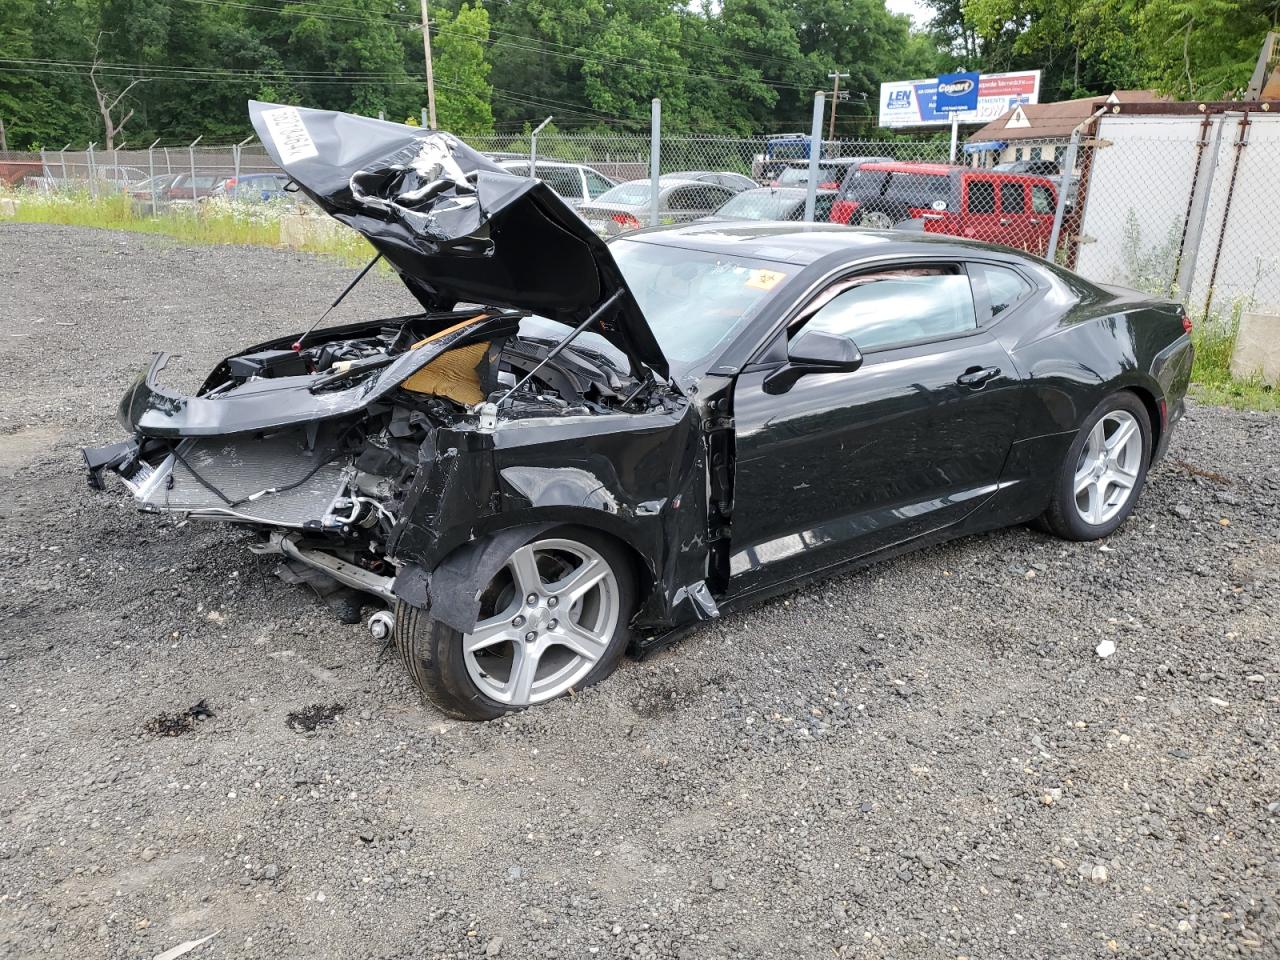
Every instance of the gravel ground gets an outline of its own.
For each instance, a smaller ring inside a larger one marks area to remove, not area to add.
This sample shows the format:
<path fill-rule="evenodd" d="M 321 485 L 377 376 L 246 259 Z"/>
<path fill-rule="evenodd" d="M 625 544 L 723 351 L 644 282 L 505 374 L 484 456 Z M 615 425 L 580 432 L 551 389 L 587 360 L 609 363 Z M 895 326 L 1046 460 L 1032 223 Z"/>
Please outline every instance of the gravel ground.
<path fill-rule="evenodd" d="M 457 724 L 421 704 L 396 658 L 246 553 L 240 532 L 138 515 L 118 484 L 102 495 L 86 491 L 76 447 L 118 439 L 113 409 L 122 388 L 154 348 L 183 353 L 167 375 L 190 388 L 227 351 L 310 322 L 354 271 L 287 251 L 196 248 L 124 234 L 10 224 L 0 226 L 0 530 L 0 956 L 147 957 L 217 931 L 196 958 L 657 957 L 1280 957 L 1280 417 L 1195 407 L 1126 527 L 1105 544 L 1066 544 L 1025 528 L 964 540 L 805 590 L 709 627 L 581 695 L 490 725 Z M 365 283 L 336 321 L 410 307 L 393 278 Z"/>

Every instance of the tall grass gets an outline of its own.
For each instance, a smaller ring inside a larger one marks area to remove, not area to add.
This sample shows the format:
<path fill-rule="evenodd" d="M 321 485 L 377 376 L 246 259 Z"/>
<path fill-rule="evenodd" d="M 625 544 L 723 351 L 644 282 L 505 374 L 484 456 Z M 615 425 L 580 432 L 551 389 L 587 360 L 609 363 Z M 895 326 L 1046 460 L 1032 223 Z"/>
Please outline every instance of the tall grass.
<path fill-rule="evenodd" d="M 1192 378 L 1192 396 L 1201 402 L 1229 406 L 1237 409 L 1280 410 L 1280 391 L 1257 375 L 1241 378 L 1233 375 L 1230 365 L 1239 326 L 1242 309 L 1237 305 L 1228 315 L 1210 314 L 1198 322 L 1193 328 L 1192 337 L 1196 352 Z"/>
<path fill-rule="evenodd" d="M 14 221 L 109 229 L 171 237 L 189 244 L 225 244 L 281 247 L 281 219 L 299 209 L 291 200 L 274 203 L 247 203 L 216 199 L 195 203 L 175 204 L 159 208 L 158 215 L 152 216 L 148 203 L 135 203 L 127 195 L 115 194 L 94 197 L 85 191 L 51 194 L 23 192 L 3 194 L 17 201 Z M 366 263 L 372 254 L 368 242 L 356 232 L 345 229 L 309 231 L 295 249 L 333 257 L 350 264 Z"/>

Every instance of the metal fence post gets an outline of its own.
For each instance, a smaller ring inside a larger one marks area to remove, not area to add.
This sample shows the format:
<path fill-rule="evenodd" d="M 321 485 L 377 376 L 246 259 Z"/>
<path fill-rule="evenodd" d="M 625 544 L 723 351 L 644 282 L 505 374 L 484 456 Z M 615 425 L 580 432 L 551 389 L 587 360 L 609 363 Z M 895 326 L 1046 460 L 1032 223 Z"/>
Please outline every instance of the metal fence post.
<path fill-rule="evenodd" d="M 1191 295 L 1202 234 L 1213 189 L 1223 130 L 1226 125 L 1225 118 L 1218 118 L 1214 135 L 1202 173 L 1193 186 L 1192 211 L 1187 223 L 1183 243 L 1183 253 L 1178 269 L 1176 280 L 1179 298 L 1186 304 Z"/>
<path fill-rule="evenodd" d="M 1078 127 L 1072 133 L 1058 186 L 1058 194 L 1053 224 L 1046 252 L 1046 259 L 1054 263 L 1061 233 L 1070 182 L 1075 166 L 1081 134 Z"/>
<path fill-rule="evenodd" d="M 189 153 L 191 177 L 192 177 L 191 188 L 193 204 L 197 201 L 196 170 L 194 152 L 194 148 L 202 138 L 200 134 L 189 146 Z"/>
<path fill-rule="evenodd" d="M 250 135 L 237 144 L 234 150 L 235 178 L 238 184 L 240 177 L 242 162 L 242 155 L 243 147 L 251 142 L 255 137 L 255 135 Z"/>
<path fill-rule="evenodd" d="M 154 154 L 154 149 L 159 140 L 159 138 L 148 147 L 148 163 L 150 179 L 148 184 L 150 189 L 150 202 L 151 214 L 154 218 L 157 214 Z"/>
<path fill-rule="evenodd" d="M 530 148 L 530 176 L 536 178 L 537 139 L 540 132 L 552 121 L 553 117 L 548 115 L 531 133 Z"/>
<path fill-rule="evenodd" d="M 814 96 L 811 133 L 809 142 L 808 173 L 803 220 L 812 224 L 815 218 L 816 200 L 819 172 L 819 155 L 821 151 L 822 124 L 825 106 L 825 96 L 823 91 L 817 91 Z"/>
<path fill-rule="evenodd" d="M 651 188 L 650 193 L 650 226 L 657 226 L 659 221 L 660 152 L 661 142 L 661 102 L 660 98 L 653 98 L 651 108 L 650 169 Z"/>

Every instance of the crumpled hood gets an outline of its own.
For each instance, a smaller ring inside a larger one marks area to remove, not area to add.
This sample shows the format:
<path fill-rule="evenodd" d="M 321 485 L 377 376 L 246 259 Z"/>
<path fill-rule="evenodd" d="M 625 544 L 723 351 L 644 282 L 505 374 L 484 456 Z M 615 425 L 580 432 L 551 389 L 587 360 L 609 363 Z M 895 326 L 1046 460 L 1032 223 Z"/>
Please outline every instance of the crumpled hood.
<path fill-rule="evenodd" d="M 627 355 L 637 376 L 644 365 L 666 379 L 669 365 L 607 246 L 549 187 L 535 180 L 510 174 L 451 135 L 343 113 L 249 101 L 250 116 L 259 137 L 274 160 L 327 213 L 366 236 L 399 273 L 410 290 L 428 310 L 451 309 L 459 302 L 515 308 L 576 326 L 613 293 L 622 290 L 618 305 L 598 320 L 598 331 Z"/>

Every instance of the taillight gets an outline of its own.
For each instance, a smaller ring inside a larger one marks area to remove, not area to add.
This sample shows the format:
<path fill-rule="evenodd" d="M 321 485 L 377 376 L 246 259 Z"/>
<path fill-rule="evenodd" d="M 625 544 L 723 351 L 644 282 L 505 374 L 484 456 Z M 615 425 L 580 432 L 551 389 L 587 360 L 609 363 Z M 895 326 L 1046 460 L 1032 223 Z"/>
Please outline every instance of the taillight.
<path fill-rule="evenodd" d="M 624 229 L 630 230 L 640 228 L 641 224 L 639 220 L 632 215 L 624 213 L 618 213 L 611 216 L 612 221 L 618 224 Z"/>
<path fill-rule="evenodd" d="M 846 200 L 838 200 L 833 204 L 829 216 L 830 222 L 848 225 L 851 221 L 853 216 L 859 206 L 858 202 Z"/>
<path fill-rule="evenodd" d="M 1182 313 L 1182 324 L 1185 334 L 1191 334 L 1193 327 L 1193 323 L 1184 306 Z"/>

